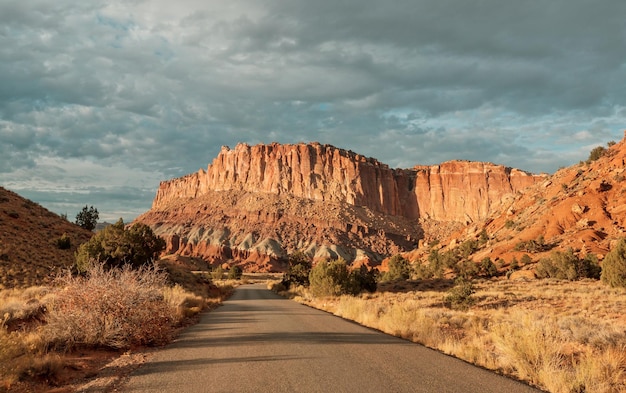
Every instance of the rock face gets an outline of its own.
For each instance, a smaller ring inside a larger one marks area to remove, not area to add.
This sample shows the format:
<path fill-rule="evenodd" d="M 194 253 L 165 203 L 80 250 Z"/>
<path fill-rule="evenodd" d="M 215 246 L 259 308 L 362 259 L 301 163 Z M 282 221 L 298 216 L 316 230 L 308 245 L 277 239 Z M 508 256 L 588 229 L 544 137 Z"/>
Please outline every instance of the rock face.
<path fill-rule="evenodd" d="M 242 262 L 250 271 L 262 264 L 264 270 L 278 268 L 275 263 L 288 253 L 303 248 L 316 257 L 341 256 L 349 260 L 362 259 L 378 260 L 382 256 L 414 247 L 423 236 L 420 221 L 424 219 L 449 222 L 467 223 L 484 219 L 502 206 L 502 201 L 544 178 L 521 171 L 489 163 L 453 161 L 434 166 L 417 166 L 411 169 L 394 169 L 374 159 L 327 145 L 312 143 L 291 145 L 272 144 L 251 146 L 239 143 L 233 150 L 225 146 L 208 168 L 186 176 L 161 183 L 151 210 L 137 219 L 150 225 L 169 242 L 168 251 L 200 256 L 216 262 L 231 260 Z"/>

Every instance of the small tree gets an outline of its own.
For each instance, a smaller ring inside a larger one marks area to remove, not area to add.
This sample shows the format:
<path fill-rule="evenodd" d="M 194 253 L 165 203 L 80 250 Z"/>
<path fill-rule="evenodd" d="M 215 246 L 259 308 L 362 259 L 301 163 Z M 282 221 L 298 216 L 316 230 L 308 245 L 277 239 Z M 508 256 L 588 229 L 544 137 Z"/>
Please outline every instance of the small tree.
<path fill-rule="evenodd" d="M 591 150 L 587 163 L 589 163 L 597 160 L 603 156 L 605 154 L 606 150 L 603 146 L 599 146 Z"/>
<path fill-rule="evenodd" d="M 388 272 L 385 273 L 382 278 L 384 281 L 405 280 L 409 279 L 411 274 L 411 269 L 410 262 L 400 254 L 396 254 L 389 260 L 388 265 Z"/>
<path fill-rule="evenodd" d="M 622 239 L 618 243 L 604 258 L 602 267 L 601 280 L 605 283 L 613 287 L 626 287 L 626 239 Z"/>
<path fill-rule="evenodd" d="M 231 279 L 237 280 L 241 279 L 241 278 L 243 274 L 243 270 L 238 266 L 236 265 L 231 267 L 228 274 L 228 278 Z"/>
<path fill-rule="evenodd" d="M 83 228 L 91 231 L 95 229 L 99 215 L 98 210 L 92 206 L 88 207 L 87 204 L 76 216 L 76 224 Z"/>
<path fill-rule="evenodd" d="M 314 296 L 338 296 L 346 292 L 348 283 L 349 272 L 345 260 L 340 259 L 329 262 L 322 261 L 312 268 L 309 277 L 310 287 L 311 291 Z"/>
<path fill-rule="evenodd" d="M 349 274 L 348 280 L 349 280 L 347 291 L 347 293 L 354 295 L 358 294 L 364 290 L 370 292 L 375 292 L 377 288 L 377 280 L 378 270 L 373 268 L 369 270 L 366 265 L 361 265 L 360 268 L 352 270 Z"/>
<path fill-rule="evenodd" d="M 125 228 L 124 222 L 121 218 L 116 224 L 107 227 L 93 236 L 88 242 L 81 244 L 76 254 L 76 265 L 79 271 L 86 271 L 94 260 L 104 263 L 106 267 L 119 267 L 128 264 L 134 267 L 139 267 L 157 258 L 160 252 L 165 249 L 165 241 L 154 234 L 148 226 L 142 223 L 137 223 L 128 229 Z"/>
<path fill-rule="evenodd" d="M 287 272 L 283 276 L 282 284 L 287 288 L 292 284 L 307 286 L 309 285 L 309 276 L 312 264 L 310 259 L 307 255 L 300 251 L 296 251 L 288 256 L 288 262 L 289 264 Z"/>

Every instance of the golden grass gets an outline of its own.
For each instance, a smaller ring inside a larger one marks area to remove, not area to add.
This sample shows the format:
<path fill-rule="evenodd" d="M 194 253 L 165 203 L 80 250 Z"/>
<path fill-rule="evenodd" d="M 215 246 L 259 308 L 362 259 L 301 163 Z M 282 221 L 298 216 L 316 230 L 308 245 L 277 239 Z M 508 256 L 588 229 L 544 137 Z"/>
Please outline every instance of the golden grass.
<path fill-rule="evenodd" d="M 417 342 L 473 363 L 518 378 L 553 393 L 586 392 L 626 392 L 626 291 L 607 287 L 596 281 L 567 282 L 563 281 L 548 281 L 516 282 L 502 280 L 476 282 L 475 303 L 464 311 L 447 309 L 442 301 L 447 292 L 436 286 L 415 291 L 402 286 L 403 292 L 380 292 L 355 297 L 345 296 L 332 298 L 314 299 L 301 287 L 289 295 L 299 301 L 382 331 Z"/>
<path fill-rule="evenodd" d="M 232 292 L 232 287 L 225 285 L 221 287 L 212 286 L 206 290 L 207 297 L 200 296 L 186 290 L 179 285 L 170 286 L 165 272 L 155 267 L 133 270 L 129 268 L 118 270 L 105 270 L 102 265 L 95 265 L 85 277 L 66 275 L 58 278 L 54 287 L 39 287 L 0 291 L 0 387 L 8 388 L 22 379 L 53 381 L 54 376 L 63 366 L 61 353 L 77 348 L 102 348 L 127 349 L 139 346 L 164 344 L 173 337 L 177 328 L 188 323 L 190 319 L 206 308 L 217 305 Z"/>

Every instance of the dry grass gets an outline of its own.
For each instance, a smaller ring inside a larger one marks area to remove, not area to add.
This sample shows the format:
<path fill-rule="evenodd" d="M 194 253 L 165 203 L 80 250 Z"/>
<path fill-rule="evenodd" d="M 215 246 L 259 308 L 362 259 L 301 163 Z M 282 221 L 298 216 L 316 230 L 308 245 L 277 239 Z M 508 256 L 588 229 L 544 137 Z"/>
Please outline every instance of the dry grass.
<path fill-rule="evenodd" d="M 118 350 L 125 350 L 139 346 L 164 344 L 172 338 L 178 328 L 186 324 L 203 309 L 215 306 L 232 292 L 232 287 L 222 287 L 210 286 L 205 297 L 189 292 L 178 285 L 169 286 L 167 273 L 155 267 L 133 270 L 129 268 L 118 270 L 106 270 L 100 265 L 96 265 L 84 277 L 65 275 L 58 278 L 54 287 L 40 287 L 0 291 L 0 311 L 4 317 L 0 321 L 0 387 L 7 388 L 22 380 L 53 382 L 58 371 L 64 367 L 63 353 L 77 348 L 84 349 L 110 348 Z"/>
<path fill-rule="evenodd" d="M 59 282 L 63 289 L 49 307 L 44 326 L 41 333 L 47 343 L 55 348 L 71 349 L 77 346 L 101 347 L 121 349 L 139 345 L 157 345 L 167 342 L 173 334 L 177 310 L 164 300 L 163 289 L 166 285 L 167 276 L 155 268 L 143 268 L 135 271 L 129 267 L 107 270 L 101 265 L 97 264 L 89 270 L 86 277 L 67 275 L 60 277 Z"/>
<path fill-rule="evenodd" d="M 290 294 L 297 300 L 391 334 L 411 340 L 479 365 L 517 378 L 554 393 L 585 392 L 626 392 L 626 291 L 608 288 L 595 281 L 570 282 L 558 281 L 513 282 L 509 281 L 483 281 L 477 283 L 474 304 L 464 311 L 445 308 L 443 301 L 446 285 L 423 287 L 417 290 L 402 286 L 403 292 L 378 292 L 357 297 L 345 296 L 336 298 L 314 299 L 302 287 Z"/>

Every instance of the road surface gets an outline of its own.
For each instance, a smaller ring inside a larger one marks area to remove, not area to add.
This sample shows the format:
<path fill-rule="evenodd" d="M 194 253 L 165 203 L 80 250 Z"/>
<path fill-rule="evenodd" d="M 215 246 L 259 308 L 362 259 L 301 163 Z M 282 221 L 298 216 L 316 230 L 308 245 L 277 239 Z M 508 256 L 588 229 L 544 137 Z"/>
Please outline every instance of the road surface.
<path fill-rule="evenodd" d="M 134 372 L 126 384 L 118 389 L 123 392 L 163 392 L 167 393 L 216 392 L 422 392 L 495 393 L 540 392 L 533 388 L 413 343 L 375 331 L 283 298 L 257 284 L 239 287 L 231 298 L 221 307 L 202 316 L 200 323 L 189 328 L 172 344 L 154 353 L 147 363 Z"/>

